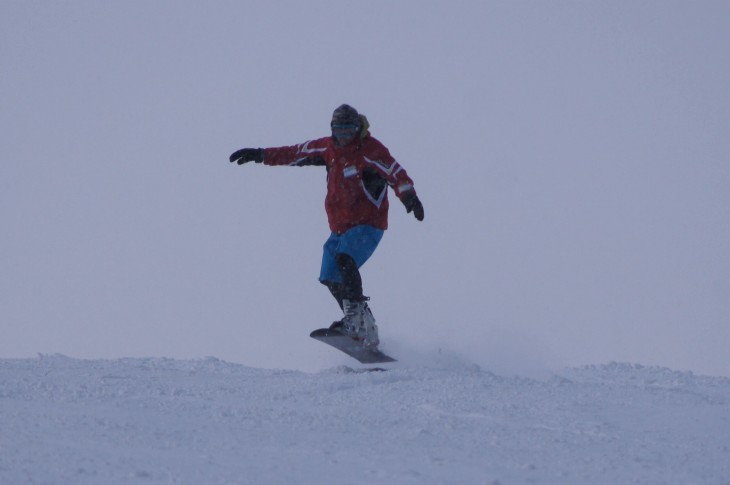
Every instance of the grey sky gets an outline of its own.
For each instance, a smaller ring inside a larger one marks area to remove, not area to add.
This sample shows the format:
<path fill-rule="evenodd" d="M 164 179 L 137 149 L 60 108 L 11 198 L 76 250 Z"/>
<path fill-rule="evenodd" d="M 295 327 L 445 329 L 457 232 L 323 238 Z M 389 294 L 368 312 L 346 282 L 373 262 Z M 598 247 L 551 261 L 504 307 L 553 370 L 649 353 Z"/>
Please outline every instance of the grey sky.
<path fill-rule="evenodd" d="M 730 163 L 730 67 L 730 4 L 726 2 L 384 2 L 94 2 L 0 2 L 0 220 L 3 232 L 0 261 L 0 357 L 17 357 L 55 351 L 78 357 L 164 356 L 195 357 L 210 355 L 255 366 L 312 369 L 340 361 L 307 333 L 337 318 L 335 302 L 316 280 L 327 225 L 323 207 L 325 170 L 230 165 L 226 157 L 236 148 L 287 145 L 326 135 L 332 109 L 347 101 L 369 117 L 373 133 L 410 172 L 426 210 L 426 221 L 418 224 L 391 195 L 391 227 L 363 274 L 385 345 L 402 354 L 425 355 L 440 347 L 500 371 L 528 372 L 549 367 L 610 361 L 629 361 L 730 376 Z"/>

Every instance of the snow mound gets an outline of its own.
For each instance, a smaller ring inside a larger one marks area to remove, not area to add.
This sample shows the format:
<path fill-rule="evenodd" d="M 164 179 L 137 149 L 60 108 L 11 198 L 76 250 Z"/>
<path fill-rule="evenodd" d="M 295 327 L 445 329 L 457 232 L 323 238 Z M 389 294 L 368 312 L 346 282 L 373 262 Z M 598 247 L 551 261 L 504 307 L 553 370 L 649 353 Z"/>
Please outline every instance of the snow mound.
<path fill-rule="evenodd" d="M 730 380 L 637 365 L 613 364 L 569 369 L 544 381 L 499 376 L 472 365 L 447 365 L 441 368 L 393 366 L 386 371 L 366 371 L 359 367 L 340 366 L 311 374 L 295 371 L 256 369 L 211 358 L 196 360 L 148 359 L 80 360 L 58 355 L 42 355 L 35 359 L 0 359 L 0 483 L 352 483 L 642 483 L 728 483 L 730 475 Z"/>

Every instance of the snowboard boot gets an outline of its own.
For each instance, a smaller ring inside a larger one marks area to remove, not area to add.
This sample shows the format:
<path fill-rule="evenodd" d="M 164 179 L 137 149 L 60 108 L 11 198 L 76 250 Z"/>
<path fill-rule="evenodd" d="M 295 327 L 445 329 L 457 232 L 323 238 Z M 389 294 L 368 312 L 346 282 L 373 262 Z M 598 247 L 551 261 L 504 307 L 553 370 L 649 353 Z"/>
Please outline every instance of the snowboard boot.
<path fill-rule="evenodd" d="M 356 306 L 357 302 L 353 300 L 343 299 L 342 302 L 342 308 L 344 315 L 342 319 L 332 323 L 329 328 L 340 332 L 345 335 L 357 337 L 357 330 L 360 326 L 358 319 L 359 312 Z"/>
<path fill-rule="evenodd" d="M 364 346 L 370 348 L 375 348 L 379 344 L 378 329 L 371 311 L 367 303 L 367 298 L 360 300 L 343 300 L 344 311 L 345 315 L 341 322 L 335 322 L 331 328 L 336 328 L 344 334 L 362 341 Z"/>

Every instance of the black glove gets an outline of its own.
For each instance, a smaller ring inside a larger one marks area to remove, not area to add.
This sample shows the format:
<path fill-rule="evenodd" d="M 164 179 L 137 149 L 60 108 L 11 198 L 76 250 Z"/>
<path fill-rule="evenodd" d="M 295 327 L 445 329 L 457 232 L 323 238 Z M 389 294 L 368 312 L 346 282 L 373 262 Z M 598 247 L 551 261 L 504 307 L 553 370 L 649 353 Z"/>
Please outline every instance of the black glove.
<path fill-rule="evenodd" d="M 403 197 L 403 203 L 408 213 L 413 212 L 415 217 L 419 221 L 423 221 L 424 217 L 424 209 L 422 204 L 419 199 L 415 193 L 411 193 Z"/>
<path fill-rule="evenodd" d="M 263 160 L 263 149 L 259 148 L 244 148 L 234 152 L 229 158 L 231 163 L 236 162 L 241 165 L 247 162 L 253 161 L 260 164 Z"/>

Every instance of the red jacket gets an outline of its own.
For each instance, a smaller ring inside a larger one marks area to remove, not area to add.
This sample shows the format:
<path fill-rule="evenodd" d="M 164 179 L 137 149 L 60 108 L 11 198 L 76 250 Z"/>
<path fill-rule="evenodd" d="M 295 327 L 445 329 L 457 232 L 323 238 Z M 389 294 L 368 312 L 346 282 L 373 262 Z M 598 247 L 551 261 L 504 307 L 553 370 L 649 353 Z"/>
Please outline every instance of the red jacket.
<path fill-rule="evenodd" d="M 403 168 L 390 154 L 387 148 L 376 139 L 368 135 L 345 146 L 338 146 L 330 136 L 310 141 L 298 145 L 264 149 L 264 165 L 286 165 L 290 166 L 323 165 L 327 170 L 327 192 L 325 203 L 330 229 L 340 235 L 356 225 L 365 224 L 384 230 L 388 227 L 388 209 L 387 186 L 392 187 L 399 199 L 410 193 L 415 194 L 412 181 Z"/>

